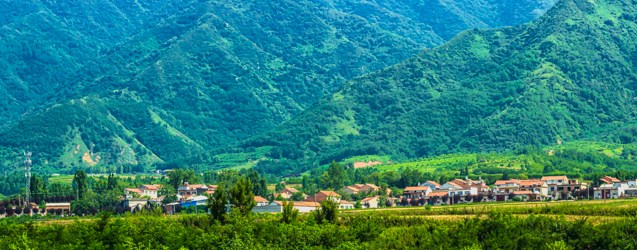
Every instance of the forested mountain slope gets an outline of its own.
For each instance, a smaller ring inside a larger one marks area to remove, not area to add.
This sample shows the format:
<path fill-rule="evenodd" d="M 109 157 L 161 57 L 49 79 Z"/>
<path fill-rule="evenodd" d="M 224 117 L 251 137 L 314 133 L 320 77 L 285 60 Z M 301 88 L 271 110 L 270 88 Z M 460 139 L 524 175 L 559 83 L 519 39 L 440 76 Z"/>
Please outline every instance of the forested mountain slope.
<path fill-rule="evenodd" d="M 423 1 L 406 4 L 398 1 L 361 2 L 355 1 L 286 1 L 282 3 L 262 0 L 222 1 L 212 0 L 199 3 L 163 21 L 155 27 L 106 52 L 98 59 L 85 63 L 75 73 L 60 75 L 60 98 L 71 96 L 74 100 L 64 101 L 22 121 L 0 135 L 0 154 L 8 164 L 24 144 L 33 144 L 42 162 L 50 161 L 60 165 L 117 164 L 124 160 L 126 144 L 131 144 L 155 160 L 169 160 L 192 155 L 207 149 L 223 147 L 243 140 L 273 128 L 305 109 L 317 100 L 351 78 L 399 63 L 425 47 L 432 47 L 444 43 L 445 34 L 437 34 L 435 29 L 454 34 L 471 27 L 493 27 L 518 24 L 532 19 L 549 7 L 550 1 L 538 0 L 522 2 L 516 9 L 511 1 L 485 1 L 480 5 L 463 1 Z M 495 2 L 514 9 L 517 14 L 509 19 L 498 21 L 493 19 L 502 11 Z M 92 148 L 102 161 L 86 160 L 82 156 Z M 422 11 L 434 10 L 437 15 L 430 15 Z M 447 21 L 440 18 L 455 16 Z M 44 128 L 39 124 L 52 124 Z"/>
<path fill-rule="evenodd" d="M 316 160 L 318 164 L 358 155 L 391 155 L 399 159 L 436 155 L 457 152 L 483 152 L 516 149 L 523 145 L 551 144 L 578 139 L 605 140 L 621 143 L 635 142 L 637 131 L 634 127 L 637 114 L 637 42 L 637 5 L 631 0 L 562 0 L 538 20 L 526 25 L 489 30 L 472 30 L 464 32 L 443 46 L 424 51 L 403 63 L 352 80 L 330 95 L 323 98 L 296 118 L 265 134 L 253 138 L 242 144 L 245 152 L 268 148 L 266 155 L 270 160 L 261 160 L 257 166 L 260 170 L 281 173 L 307 170 Z M 174 162 L 180 164 L 211 164 L 219 152 L 215 151 L 201 156 Z"/>
<path fill-rule="evenodd" d="M 23 0 L 19 1 L 0 1 L 0 89 L 0 128 L 5 129 L 24 114 L 48 103 L 54 103 L 61 97 L 60 92 L 66 76 L 78 70 L 86 63 L 105 53 L 117 44 L 123 42 L 129 37 L 154 26 L 163 19 L 171 16 L 195 1 L 191 0 L 153 0 L 147 1 L 125 0 L 60 0 L 56 1 L 44 0 Z"/>

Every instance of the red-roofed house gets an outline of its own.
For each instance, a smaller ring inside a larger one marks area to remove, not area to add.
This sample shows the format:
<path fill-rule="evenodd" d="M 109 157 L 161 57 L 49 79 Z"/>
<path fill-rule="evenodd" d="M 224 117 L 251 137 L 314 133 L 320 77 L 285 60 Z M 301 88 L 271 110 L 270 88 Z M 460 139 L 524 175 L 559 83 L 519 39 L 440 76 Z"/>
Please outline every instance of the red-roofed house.
<path fill-rule="evenodd" d="M 309 197 L 307 197 L 305 201 L 308 202 L 315 202 L 319 203 L 329 198 L 339 203 L 341 199 L 340 195 L 332 191 L 319 191 L 318 193 L 313 196 Z"/>
<path fill-rule="evenodd" d="M 608 184 L 612 184 L 616 182 L 620 182 L 620 180 L 616 178 L 609 176 L 604 176 L 606 177 L 602 177 L 600 180 Z"/>
<path fill-rule="evenodd" d="M 509 193 L 517 191 L 520 191 L 520 180 L 515 179 L 511 179 L 509 180 L 497 180 L 495 184 L 494 185 L 494 189 L 498 192 Z"/>
<path fill-rule="evenodd" d="M 373 197 L 368 197 L 362 200 L 361 202 L 361 206 L 364 208 L 378 208 L 379 206 L 380 199 L 378 198 L 381 196 L 375 196 Z"/>
<path fill-rule="evenodd" d="M 269 202 L 268 200 L 263 198 L 264 197 L 258 196 L 254 196 L 254 199 L 256 203 L 257 201 L 257 206 L 267 206 Z"/>
<path fill-rule="evenodd" d="M 431 192 L 431 188 L 428 186 L 416 186 L 414 187 L 406 187 L 403 192 L 403 197 L 408 199 L 425 197 Z"/>
<path fill-rule="evenodd" d="M 300 192 L 294 188 L 288 187 L 284 188 L 280 193 L 285 193 L 291 196 L 292 195 L 295 193 Z"/>

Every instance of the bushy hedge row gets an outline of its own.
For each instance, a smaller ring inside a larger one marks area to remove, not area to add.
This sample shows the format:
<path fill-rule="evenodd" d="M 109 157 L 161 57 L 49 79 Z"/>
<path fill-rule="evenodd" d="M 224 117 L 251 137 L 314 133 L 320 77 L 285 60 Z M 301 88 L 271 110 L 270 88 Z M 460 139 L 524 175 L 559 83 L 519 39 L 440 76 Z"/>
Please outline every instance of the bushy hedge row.
<path fill-rule="evenodd" d="M 637 245 L 637 221 L 634 217 L 601 224 L 589 223 L 584 219 L 575 221 L 564 218 L 531 215 L 525 217 L 515 216 L 509 213 L 494 210 L 488 216 L 449 221 L 432 219 L 420 216 L 398 216 L 394 214 L 372 212 L 349 215 L 332 224 L 325 222 L 317 223 L 312 216 L 303 216 L 297 221 L 289 224 L 281 222 L 280 215 L 253 215 L 249 218 L 231 215 L 223 226 L 206 215 L 161 216 L 158 209 L 152 215 L 147 213 L 115 219 L 104 216 L 100 219 L 70 223 L 48 224 L 35 226 L 31 223 L 19 224 L 0 221 L 0 245 L 13 249 L 233 249 L 627 249 L 634 249 Z"/>

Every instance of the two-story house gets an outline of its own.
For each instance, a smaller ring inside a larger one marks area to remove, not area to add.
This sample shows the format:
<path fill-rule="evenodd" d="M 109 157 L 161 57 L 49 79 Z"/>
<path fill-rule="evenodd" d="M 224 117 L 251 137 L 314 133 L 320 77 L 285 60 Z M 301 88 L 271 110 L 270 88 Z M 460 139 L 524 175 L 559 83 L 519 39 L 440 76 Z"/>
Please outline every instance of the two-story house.
<path fill-rule="evenodd" d="M 497 193 L 511 193 L 516 191 L 520 191 L 520 180 L 515 179 L 511 179 L 509 180 L 498 180 L 494 185 L 494 189 L 495 189 Z"/>
<path fill-rule="evenodd" d="M 210 188 L 207 185 L 203 184 L 189 184 L 188 182 L 184 182 L 184 184 L 179 186 L 178 190 L 177 190 L 179 195 L 182 196 L 201 195 L 205 195 Z"/>
<path fill-rule="evenodd" d="M 431 192 L 431 188 L 428 186 L 416 186 L 412 187 L 406 187 L 403 192 L 403 197 L 408 199 L 419 198 L 425 198 Z"/>
<path fill-rule="evenodd" d="M 548 195 L 548 186 L 546 182 L 537 179 L 534 179 L 530 180 L 520 180 L 519 184 L 520 186 L 520 191 L 529 191 L 533 194 L 537 194 L 544 195 L 544 196 Z"/>

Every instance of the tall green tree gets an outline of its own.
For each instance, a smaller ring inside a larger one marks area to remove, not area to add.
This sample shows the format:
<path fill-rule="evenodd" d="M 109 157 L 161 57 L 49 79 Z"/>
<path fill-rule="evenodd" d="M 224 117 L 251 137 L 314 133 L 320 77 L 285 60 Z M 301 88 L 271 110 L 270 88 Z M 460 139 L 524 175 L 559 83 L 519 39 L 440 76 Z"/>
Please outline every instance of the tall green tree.
<path fill-rule="evenodd" d="M 75 191 L 77 195 L 77 199 L 79 200 L 84 198 L 87 191 L 88 191 L 87 176 L 84 170 L 77 170 L 74 176 L 73 181 L 74 191 Z"/>
<path fill-rule="evenodd" d="M 216 189 L 214 194 L 207 194 L 207 198 L 206 205 L 210 213 L 210 216 L 215 220 L 224 223 L 225 221 L 225 215 L 227 211 L 228 199 L 228 195 L 224 184 L 220 183 Z"/>
<path fill-rule="evenodd" d="M 32 174 L 30 182 L 30 189 L 31 197 L 35 199 L 41 200 L 46 195 L 47 191 L 46 186 L 42 178 L 38 177 L 37 174 Z"/>
<path fill-rule="evenodd" d="M 294 207 L 294 202 L 292 201 L 287 202 L 286 200 L 283 200 L 283 208 L 281 221 L 288 224 L 294 222 L 298 216 L 299 212 L 299 210 Z"/>
<path fill-rule="evenodd" d="M 324 188 L 331 188 L 335 190 L 339 190 L 343 188 L 345 179 L 345 171 L 342 165 L 337 162 L 333 160 L 330 166 L 326 172 L 321 175 L 321 183 Z"/>
<path fill-rule="evenodd" d="M 256 202 L 254 199 L 254 195 L 252 192 L 252 185 L 249 180 L 242 177 L 230 190 L 229 194 L 231 203 L 234 209 L 242 215 L 244 216 L 248 216 L 252 213 L 252 209 L 256 206 Z"/>

